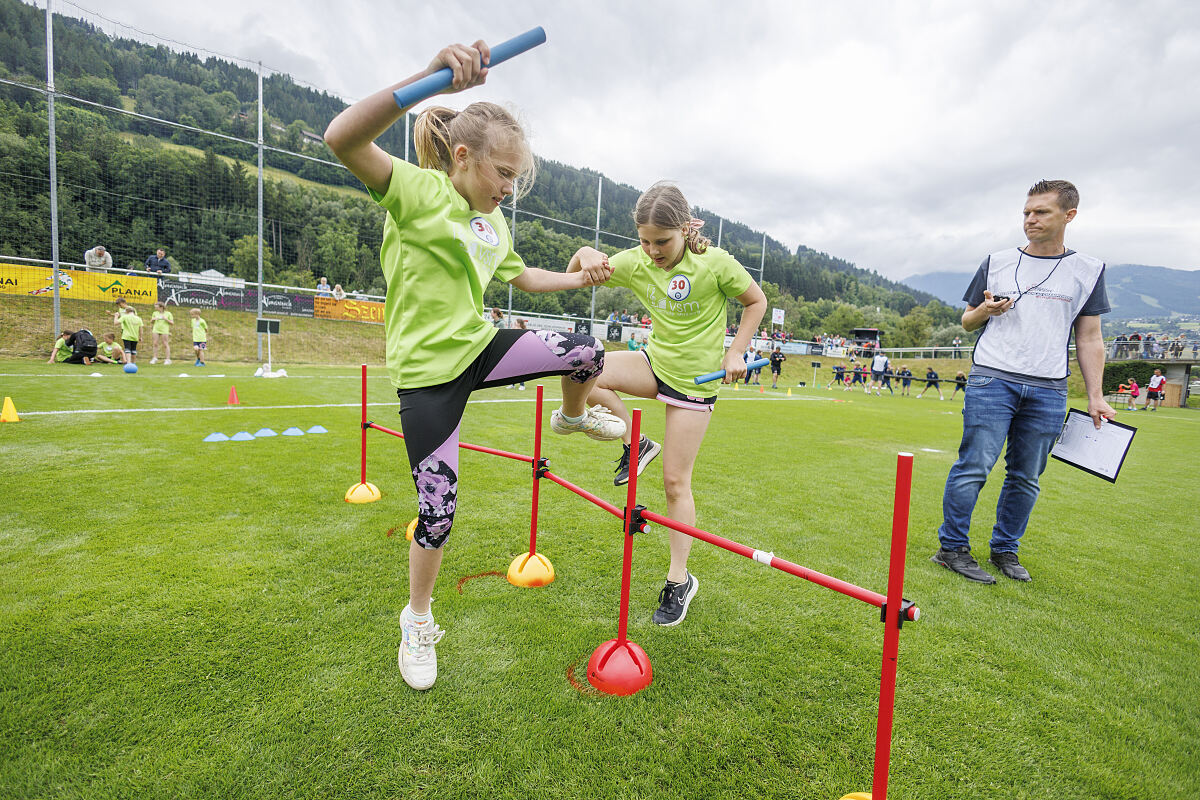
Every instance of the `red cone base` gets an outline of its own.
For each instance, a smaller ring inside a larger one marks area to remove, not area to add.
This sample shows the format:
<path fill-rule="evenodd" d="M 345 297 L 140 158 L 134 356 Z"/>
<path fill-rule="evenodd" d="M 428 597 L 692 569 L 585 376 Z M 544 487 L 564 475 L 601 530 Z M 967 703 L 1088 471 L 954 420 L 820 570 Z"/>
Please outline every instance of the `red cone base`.
<path fill-rule="evenodd" d="M 615 638 L 599 646 L 592 654 L 587 667 L 587 677 L 590 684 L 597 689 L 608 694 L 623 696 L 631 695 L 649 686 L 653 678 L 651 665 L 647 655 L 637 644 L 627 641 L 621 646 Z"/>

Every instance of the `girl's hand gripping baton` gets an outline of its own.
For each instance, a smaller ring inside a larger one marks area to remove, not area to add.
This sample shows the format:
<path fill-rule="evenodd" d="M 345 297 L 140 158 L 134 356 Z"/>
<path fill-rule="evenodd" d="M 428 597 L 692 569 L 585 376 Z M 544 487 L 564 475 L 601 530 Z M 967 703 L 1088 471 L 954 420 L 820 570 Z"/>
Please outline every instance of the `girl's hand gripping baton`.
<path fill-rule="evenodd" d="M 401 108 L 406 108 L 431 97 L 450 87 L 453 79 L 453 74 L 450 68 L 444 68 L 436 72 L 398 89 L 393 93 L 396 104 Z M 491 55 L 487 67 L 491 68 L 546 41 L 546 34 L 543 28 L 539 26 L 491 48 Z"/>
<path fill-rule="evenodd" d="M 723 369 L 693 378 L 695 384 L 701 384 L 716 380 L 723 379 L 726 375 L 726 370 Z M 769 357 L 748 362 L 747 367 L 748 371 L 768 365 L 770 361 Z"/>

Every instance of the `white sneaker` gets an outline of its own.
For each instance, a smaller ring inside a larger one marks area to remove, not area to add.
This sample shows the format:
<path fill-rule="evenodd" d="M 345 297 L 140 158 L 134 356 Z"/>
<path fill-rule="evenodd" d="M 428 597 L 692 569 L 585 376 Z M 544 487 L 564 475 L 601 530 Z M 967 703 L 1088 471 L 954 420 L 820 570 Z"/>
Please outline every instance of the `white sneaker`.
<path fill-rule="evenodd" d="M 172 362 L 172 360 L 168 358 L 163 361 L 164 365 L 170 365 Z"/>
<path fill-rule="evenodd" d="M 601 440 L 610 440 L 619 439 L 624 435 L 626 427 L 623 421 L 611 413 L 609 409 L 601 405 L 596 405 L 586 410 L 581 421 L 574 423 L 568 423 L 565 419 L 561 408 L 557 409 L 552 413 L 550 425 L 552 431 L 559 434 L 566 435 L 576 432 L 583 432 L 592 439 Z"/>
<path fill-rule="evenodd" d="M 402 639 L 398 652 L 398 664 L 405 682 L 411 687 L 418 690 L 428 689 L 435 683 L 437 676 L 437 663 L 435 646 L 443 637 L 445 633 L 430 616 L 428 621 L 419 622 L 411 617 L 411 608 L 407 605 L 401 615 Z"/>
<path fill-rule="evenodd" d="M 151 364 L 156 364 L 158 360 L 156 357 L 154 359 L 153 357 L 150 363 Z"/>

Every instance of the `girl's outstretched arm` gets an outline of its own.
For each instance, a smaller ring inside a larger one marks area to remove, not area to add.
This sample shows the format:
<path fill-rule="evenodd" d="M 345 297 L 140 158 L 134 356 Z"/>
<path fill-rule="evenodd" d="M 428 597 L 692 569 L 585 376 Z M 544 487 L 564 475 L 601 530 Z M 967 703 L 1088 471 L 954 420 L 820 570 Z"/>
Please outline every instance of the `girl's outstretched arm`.
<path fill-rule="evenodd" d="M 345 109 L 330 122 L 323 139 L 340 161 L 369 188 L 380 194 L 386 193 L 391 177 L 392 164 L 390 156 L 373 142 L 409 109 L 397 107 L 392 94 L 395 90 L 446 67 L 453 71 L 453 81 L 447 93 L 457 92 L 485 83 L 488 71 L 486 65 L 490 58 L 490 48 L 481 40 L 470 46 L 455 44 L 443 48 L 424 70 L 397 84 L 379 91 Z"/>

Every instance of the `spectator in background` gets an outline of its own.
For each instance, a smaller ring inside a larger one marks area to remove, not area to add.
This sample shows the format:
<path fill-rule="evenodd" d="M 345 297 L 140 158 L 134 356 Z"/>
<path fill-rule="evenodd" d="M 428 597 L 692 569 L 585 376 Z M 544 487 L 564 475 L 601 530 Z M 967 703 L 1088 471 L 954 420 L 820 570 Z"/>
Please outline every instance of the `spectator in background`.
<path fill-rule="evenodd" d="M 171 263 L 165 258 L 165 249 L 159 248 L 154 255 L 148 256 L 145 263 L 145 267 L 146 271 L 162 274 L 169 274 L 171 271 Z"/>
<path fill-rule="evenodd" d="M 114 266 L 111 254 L 107 252 L 103 245 L 98 245 L 84 252 L 84 263 L 88 271 L 106 271 Z"/>
<path fill-rule="evenodd" d="M 166 309 L 165 303 L 156 301 L 151 318 L 152 326 L 152 332 L 153 354 L 151 364 L 157 363 L 160 344 L 165 347 L 165 357 L 164 364 L 171 365 L 170 332 L 170 326 L 174 324 L 173 314 Z"/>
<path fill-rule="evenodd" d="M 651 320 L 648 314 L 644 313 L 640 321 L 640 325 L 649 327 L 651 324 Z"/>
<path fill-rule="evenodd" d="M 772 378 L 772 389 L 777 388 L 777 382 L 781 375 L 782 362 L 786 360 L 786 356 L 782 352 L 780 347 L 776 346 L 770 356 L 770 367 Z"/>
<path fill-rule="evenodd" d="M 630 334 L 630 337 L 627 343 L 627 349 L 630 351 L 641 351 L 645 346 L 643 335 L 640 331 L 635 331 Z"/>
<path fill-rule="evenodd" d="M 956 396 L 959 391 L 963 391 L 965 396 L 965 391 L 967 384 L 967 378 L 964 372 L 960 370 L 956 374 L 954 381 L 955 385 L 955 389 L 952 393 L 952 399 Z"/>
<path fill-rule="evenodd" d="M 65 362 L 72 354 L 72 348 L 70 340 L 74 336 L 74 331 L 70 330 L 63 330 L 54 343 L 51 356 L 47 362 L 48 364 L 61 363 Z"/>
<path fill-rule="evenodd" d="M 319 280 L 316 289 L 316 296 L 321 297 L 332 297 L 332 292 L 326 277 L 322 276 Z"/>
<path fill-rule="evenodd" d="M 490 321 L 494 328 L 502 329 L 506 327 L 503 314 L 498 307 L 493 307 L 490 312 Z"/>
<path fill-rule="evenodd" d="M 1156 411 L 1161 404 L 1164 392 L 1164 385 L 1166 381 L 1161 370 L 1156 368 L 1153 375 L 1149 380 L 1147 391 L 1146 401 L 1141 410 L 1145 410 Z M 1155 403 L 1151 408 L 1151 402 Z"/>
<path fill-rule="evenodd" d="M 937 390 L 939 396 L 939 400 L 944 400 L 944 396 L 940 387 L 940 382 L 939 375 L 934 371 L 932 367 L 928 367 L 925 378 L 926 386 L 918 396 L 919 400 L 928 391 L 932 388 Z"/>
<path fill-rule="evenodd" d="M 346 294 L 341 285 L 339 284 L 335 284 L 333 289 L 332 294 L 333 299 L 337 301 L 341 301 L 346 298 Z"/>

